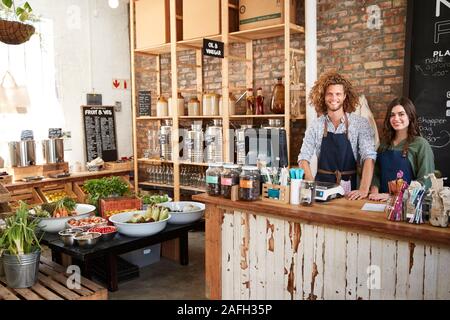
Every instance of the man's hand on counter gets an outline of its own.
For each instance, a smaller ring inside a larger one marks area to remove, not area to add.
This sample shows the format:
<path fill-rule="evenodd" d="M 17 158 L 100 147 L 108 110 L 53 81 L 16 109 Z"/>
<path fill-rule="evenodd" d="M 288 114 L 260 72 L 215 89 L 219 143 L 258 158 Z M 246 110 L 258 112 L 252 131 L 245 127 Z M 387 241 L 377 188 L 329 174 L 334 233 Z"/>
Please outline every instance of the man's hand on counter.
<path fill-rule="evenodd" d="M 350 200 L 359 200 L 363 199 L 367 197 L 369 192 L 368 191 L 360 190 L 354 190 L 350 192 L 349 192 L 347 196 L 347 199 Z"/>

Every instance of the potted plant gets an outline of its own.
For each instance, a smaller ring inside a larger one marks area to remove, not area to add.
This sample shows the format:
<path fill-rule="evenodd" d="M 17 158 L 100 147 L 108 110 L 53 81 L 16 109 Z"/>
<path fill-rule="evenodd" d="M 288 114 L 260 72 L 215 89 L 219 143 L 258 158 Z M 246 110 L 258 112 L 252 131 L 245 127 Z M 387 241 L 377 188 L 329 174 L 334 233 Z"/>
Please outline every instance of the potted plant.
<path fill-rule="evenodd" d="M 33 22 L 38 21 L 37 17 L 32 13 L 32 9 L 29 3 L 25 2 L 22 6 L 16 6 L 14 0 L 1 0 L 0 5 L 0 41 L 7 44 L 16 45 L 21 44 L 29 40 L 31 36 L 35 33 L 35 27 L 28 22 Z"/>
<path fill-rule="evenodd" d="M 6 227 L 2 233 L 0 239 L 0 250 L 4 250 L 2 255 L 4 271 L 7 285 L 12 288 L 25 288 L 33 286 L 37 279 L 39 268 L 40 255 L 41 251 L 40 242 L 36 235 L 36 231 L 39 219 L 30 219 L 27 205 L 22 201 L 16 215 L 6 219 Z"/>

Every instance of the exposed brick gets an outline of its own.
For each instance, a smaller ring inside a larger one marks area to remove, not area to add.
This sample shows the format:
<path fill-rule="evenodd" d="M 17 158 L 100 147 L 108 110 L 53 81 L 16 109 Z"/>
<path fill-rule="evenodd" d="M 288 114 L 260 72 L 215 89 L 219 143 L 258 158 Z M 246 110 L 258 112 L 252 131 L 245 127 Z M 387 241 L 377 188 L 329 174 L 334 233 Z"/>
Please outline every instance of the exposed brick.
<path fill-rule="evenodd" d="M 395 59 L 393 60 L 387 60 L 386 62 L 386 66 L 389 67 L 403 66 L 404 64 L 404 60 L 402 59 Z"/>
<path fill-rule="evenodd" d="M 367 69 L 378 69 L 383 67 L 383 61 L 372 61 L 374 62 L 370 62 L 364 63 L 364 68 Z"/>

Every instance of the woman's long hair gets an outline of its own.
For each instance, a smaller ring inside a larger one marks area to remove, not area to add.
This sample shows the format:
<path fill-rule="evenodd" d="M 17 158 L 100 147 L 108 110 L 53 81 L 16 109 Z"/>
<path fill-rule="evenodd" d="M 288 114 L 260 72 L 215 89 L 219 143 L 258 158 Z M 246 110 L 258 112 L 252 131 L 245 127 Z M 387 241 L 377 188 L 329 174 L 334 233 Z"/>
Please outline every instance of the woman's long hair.
<path fill-rule="evenodd" d="M 329 72 L 322 75 L 315 83 L 310 92 L 309 97 L 309 102 L 314 106 L 316 111 L 318 115 L 322 115 L 327 113 L 327 107 L 325 103 L 325 95 L 327 87 L 331 85 L 342 85 L 344 89 L 344 93 L 346 94 L 346 98 L 343 103 L 344 112 L 350 113 L 354 112 L 359 101 L 358 96 L 355 90 L 350 82 L 340 74 L 333 72 Z"/>
<path fill-rule="evenodd" d="M 409 120 L 409 124 L 407 132 L 407 144 L 411 143 L 417 136 L 421 136 L 418 124 L 416 109 L 412 101 L 406 97 L 399 97 L 390 102 L 388 106 L 384 122 L 382 140 L 387 146 L 391 146 L 395 138 L 396 132 L 390 123 L 390 119 L 392 110 L 394 106 L 400 105 L 404 108 Z"/>

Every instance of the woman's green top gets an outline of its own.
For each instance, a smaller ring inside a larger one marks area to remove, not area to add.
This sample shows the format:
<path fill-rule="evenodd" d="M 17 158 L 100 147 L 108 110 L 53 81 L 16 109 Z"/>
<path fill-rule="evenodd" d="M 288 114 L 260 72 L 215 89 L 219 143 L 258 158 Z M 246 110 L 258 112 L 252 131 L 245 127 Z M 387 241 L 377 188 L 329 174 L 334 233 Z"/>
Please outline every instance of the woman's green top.
<path fill-rule="evenodd" d="M 420 182 L 428 187 L 432 187 L 429 179 L 424 179 L 424 176 L 431 173 L 434 173 L 435 169 L 434 158 L 433 152 L 431 147 L 427 140 L 422 137 L 418 136 L 409 144 L 408 151 L 408 159 L 411 164 L 414 175 L 415 180 Z M 380 170 L 383 170 L 379 166 L 378 160 L 375 165 L 375 169 L 373 178 L 372 183 L 373 186 L 380 187 Z M 406 138 L 396 146 L 387 147 L 387 145 L 382 143 L 379 148 L 379 150 L 399 150 L 401 153 L 406 142 Z"/>

